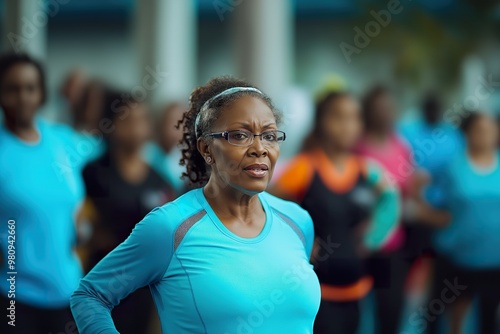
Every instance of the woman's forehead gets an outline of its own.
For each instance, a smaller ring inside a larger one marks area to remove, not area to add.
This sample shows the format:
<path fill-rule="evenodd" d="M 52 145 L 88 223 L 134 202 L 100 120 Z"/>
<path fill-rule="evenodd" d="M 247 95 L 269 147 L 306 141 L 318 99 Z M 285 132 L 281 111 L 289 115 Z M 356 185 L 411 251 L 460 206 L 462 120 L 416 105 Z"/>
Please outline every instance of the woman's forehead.
<path fill-rule="evenodd" d="M 276 123 L 275 117 L 270 107 L 261 99 L 257 97 L 246 95 L 248 96 L 243 96 L 230 103 L 227 107 L 223 108 L 214 125 L 229 125 L 252 126 L 256 125 L 261 126 L 266 126 L 275 125 Z"/>
<path fill-rule="evenodd" d="M 3 77 L 11 79 L 25 79 L 29 78 L 30 79 L 39 80 L 40 74 L 38 70 L 35 65 L 28 63 L 16 63 L 8 68 Z"/>

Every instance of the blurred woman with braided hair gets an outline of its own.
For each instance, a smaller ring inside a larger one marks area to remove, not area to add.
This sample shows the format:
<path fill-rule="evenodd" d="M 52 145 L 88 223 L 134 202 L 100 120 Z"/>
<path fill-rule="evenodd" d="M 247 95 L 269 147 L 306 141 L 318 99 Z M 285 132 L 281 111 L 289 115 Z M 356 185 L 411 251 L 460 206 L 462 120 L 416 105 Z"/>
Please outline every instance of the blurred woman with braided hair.
<path fill-rule="evenodd" d="M 274 107 L 269 97 L 256 88 L 243 81 L 226 77 L 214 79 L 192 91 L 190 106 L 179 125 L 184 129 L 182 165 L 186 166 L 185 176 L 193 183 L 202 187 L 190 191 L 172 202 L 154 209 L 136 226 L 128 238 L 108 255 L 84 278 L 71 300 L 72 310 L 81 333 L 117 333 L 110 313 L 112 308 L 130 293 L 144 286 L 149 286 L 161 320 L 162 332 L 168 333 L 312 333 L 313 323 L 320 303 L 320 290 L 317 278 L 309 262 L 314 238 L 312 220 L 308 213 L 296 204 L 279 199 L 265 192 L 271 179 L 285 134 L 278 129 L 282 116 Z"/>

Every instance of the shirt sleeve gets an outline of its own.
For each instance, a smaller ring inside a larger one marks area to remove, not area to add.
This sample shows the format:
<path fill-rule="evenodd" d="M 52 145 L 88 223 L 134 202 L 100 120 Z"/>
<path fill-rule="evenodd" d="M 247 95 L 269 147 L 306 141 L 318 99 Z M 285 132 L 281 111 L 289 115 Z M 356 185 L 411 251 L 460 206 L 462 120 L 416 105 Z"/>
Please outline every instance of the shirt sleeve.
<path fill-rule="evenodd" d="M 64 124 L 53 124 L 54 128 L 57 132 L 62 141 L 69 158 L 69 163 L 71 167 L 81 172 L 86 165 L 102 155 L 105 149 L 105 144 L 101 134 L 101 137 L 87 133 L 81 133 Z"/>
<path fill-rule="evenodd" d="M 434 187 L 435 195 L 431 204 L 435 208 L 444 210 L 449 209 L 450 190 L 454 188 L 451 179 L 451 163 L 447 163 L 436 171 L 434 174 L 434 178 L 432 181 L 432 186 Z"/>
<path fill-rule="evenodd" d="M 303 194 L 311 182 L 314 170 L 309 158 L 304 154 L 302 154 L 297 156 L 286 166 L 284 171 L 274 183 L 274 187 L 281 197 L 285 197 L 290 200 L 299 201 L 304 194 Z"/>
<path fill-rule="evenodd" d="M 379 189 L 379 195 L 376 201 L 370 224 L 364 236 L 364 244 L 369 249 L 379 249 L 397 226 L 400 218 L 400 195 L 396 188 L 384 182 L 383 170 L 374 163 L 368 163 L 366 167 L 367 179 L 370 184 Z"/>
<path fill-rule="evenodd" d="M 141 222 L 136 225 L 129 237 L 102 260 L 82 279 L 78 288 L 73 294 L 70 301 L 71 309 L 80 333 L 85 334 L 114 334 L 118 333 L 114 325 L 111 315 L 111 311 L 120 301 L 139 288 L 152 284 L 161 280 L 170 262 L 173 252 L 173 228 L 164 220 L 171 218 L 172 214 L 167 214 L 164 207 L 153 209 Z"/>
<path fill-rule="evenodd" d="M 416 168 L 417 167 L 413 161 L 412 154 L 413 156 L 413 149 L 410 143 L 404 137 L 396 136 L 397 139 L 401 148 L 400 153 L 401 158 L 412 168 Z M 403 178 L 400 184 L 400 191 L 402 196 L 405 197 L 410 191 L 411 181 L 411 177 L 404 177 Z M 404 174 L 400 175 L 404 176 Z"/>

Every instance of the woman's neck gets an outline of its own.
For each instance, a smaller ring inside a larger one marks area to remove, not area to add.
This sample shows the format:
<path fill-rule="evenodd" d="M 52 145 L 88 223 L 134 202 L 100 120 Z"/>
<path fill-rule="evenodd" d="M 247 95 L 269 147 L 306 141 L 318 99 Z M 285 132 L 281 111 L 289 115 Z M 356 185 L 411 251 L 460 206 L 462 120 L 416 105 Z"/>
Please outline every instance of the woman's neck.
<path fill-rule="evenodd" d="M 40 139 L 40 135 L 38 131 L 35 126 L 34 121 L 32 121 L 23 125 L 15 124 L 17 123 L 5 120 L 5 127 L 13 134 L 20 139 L 26 142 L 36 142 Z"/>
<path fill-rule="evenodd" d="M 242 222 L 247 222 L 251 224 L 256 214 L 263 213 L 263 210 L 257 195 L 249 195 L 235 189 L 228 185 L 221 186 L 218 182 L 211 178 L 204 188 L 204 193 L 207 200 L 212 208 L 217 214 L 222 221 L 236 219 Z"/>
<path fill-rule="evenodd" d="M 474 164 L 481 167 L 487 167 L 492 165 L 495 161 L 496 157 L 496 152 L 498 152 L 494 149 L 473 149 L 469 147 L 468 146 L 467 152 L 469 157 Z"/>
<path fill-rule="evenodd" d="M 379 145 L 385 144 L 389 139 L 391 134 L 387 131 L 381 130 L 372 129 L 374 130 L 366 131 L 365 136 L 366 139 L 370 142 Z"/>
<path fill-rule="evenodd" d="M 326 146 L 322 148 L 327 157 L 333 164 L 337 169 L 342 170 L 343 170 L 345 163 L 352 153 L 348 150 L 341 149 L 331 146 Z"/>
<path fill-rule="evenodd" d="M 144 180 L 147 175 L 149 169 L 147 165 L 142 158 L 142 153 L 140 149 L 129 150 L 119 149 L 113 152 L 113 160 L 121 176 L 127 181 L 131 183 L 139 183 Z"/>

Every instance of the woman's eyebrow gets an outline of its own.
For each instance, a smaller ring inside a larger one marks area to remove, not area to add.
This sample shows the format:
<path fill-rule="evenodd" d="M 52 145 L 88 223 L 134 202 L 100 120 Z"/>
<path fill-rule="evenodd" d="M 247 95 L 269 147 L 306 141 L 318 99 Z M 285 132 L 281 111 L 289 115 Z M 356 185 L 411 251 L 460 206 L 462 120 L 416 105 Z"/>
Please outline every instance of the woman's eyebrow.
<path fill-rule="evenodd" d="M 250 129 L 252 125 L 250 123 L 246 122 L 236 122 L 231 125 L 234 126 L 238 125 L 246 129 Z M 261 129 L 266 129 L 274 126 L 275 128 L 276 124 L 275 122 L 269 122 L 271 123 L 267 123 L 261 127 L 263 128 Z"/>

